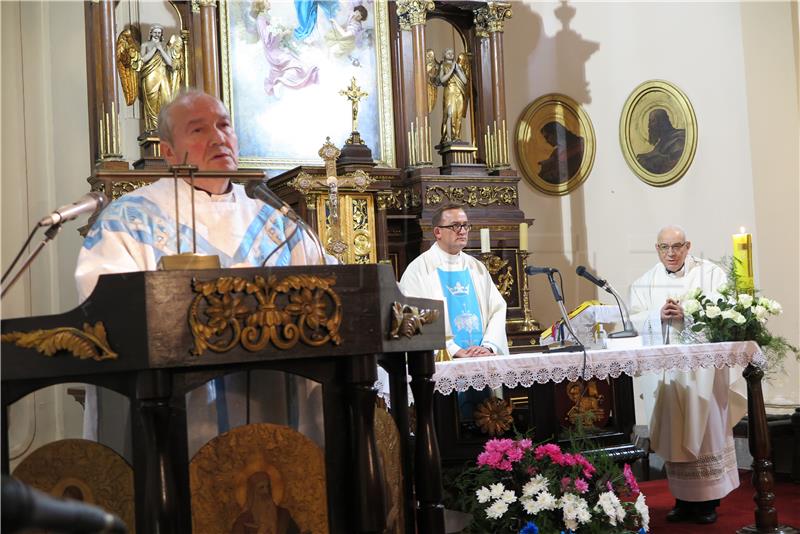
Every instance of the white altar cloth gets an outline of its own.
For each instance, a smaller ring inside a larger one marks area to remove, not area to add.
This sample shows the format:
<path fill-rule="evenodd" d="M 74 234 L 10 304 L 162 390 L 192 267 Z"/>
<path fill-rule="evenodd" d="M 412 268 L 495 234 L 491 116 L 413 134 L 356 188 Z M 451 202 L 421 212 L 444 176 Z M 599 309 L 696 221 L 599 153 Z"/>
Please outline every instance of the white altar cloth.
<path fill-rule="evenodd" d="M 560 382 L 566 379 L 573 381 L 579 378 L 597 378 L 618 377 L 623 373 L 632 376 L 640 374 L 673 370 L 689 370 L 701 367 L 746 366 L 750 363 L 761 366 L 765 365 L 766 360 L 759 346 L 753 341 L 684 345 L 662 345 L 616 350 L 587 350 L 585 375 L 581 375 L 583 368 L 583 353 L 534 353 L 457 359 L 450 361 L 436 363 L 435 391 L 446 396 L 455 391 L 462 392 L 471 388 L 481 390 L 488 386 L 492 388 L 524 386 L 529 387 L 535 383 Z"/>

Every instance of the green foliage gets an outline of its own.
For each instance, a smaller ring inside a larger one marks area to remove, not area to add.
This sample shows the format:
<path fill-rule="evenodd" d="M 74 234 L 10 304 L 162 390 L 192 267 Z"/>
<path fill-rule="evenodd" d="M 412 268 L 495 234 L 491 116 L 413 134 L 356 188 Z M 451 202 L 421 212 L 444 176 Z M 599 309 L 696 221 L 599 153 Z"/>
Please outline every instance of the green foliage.
<path fill-rule="evenodd" d="M 737 290 L 738 279 L 733 260 L 725 259 L 720 263 L 726 267 L 728 275 L 728 282 L 718 289 L 719 296 L 708 296 L 699 288 L 690 292 L 683 301 L 684 313 L 693 320 L 690 329 L 695 335 L 687 340 L 697 342 L 754 341 L 760 346 L 767 360 L 767 375 L 773 375 L 783 369 L 783 362 L 787 354 L 792 353 L 800 360 L 800 350 L 788 342 L 785 338 L 771 334 L 766 325 L 768 317 L 782 313 L 782 307 L 777 301 L 758 295 L 759 291 L 746 292 Z"/>

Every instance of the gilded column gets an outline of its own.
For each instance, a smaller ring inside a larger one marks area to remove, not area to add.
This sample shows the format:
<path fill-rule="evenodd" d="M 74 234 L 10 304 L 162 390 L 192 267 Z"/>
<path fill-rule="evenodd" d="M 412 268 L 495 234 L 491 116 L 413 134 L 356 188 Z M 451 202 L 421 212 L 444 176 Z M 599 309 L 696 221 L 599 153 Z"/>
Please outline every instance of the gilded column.
<path fill-rule="evenodd" d="M 425 27 L 428 11 L 434 10 L 434 2 L 430 0 L 397 0 L 397 12 L 400 28 L 404 31 L 410 31 L 412 36 L 412 43 L 415 102 L 414 118 L 407 132 L 407 141 L 409 157 L 409 163 L 413 166 L 427 166 L 432 165 L 432 152 L 431 133 L 427 105 L 427 74 L 425 68 Z"/>
<path fill-rule="evenodd" d="M 200 7 L 201 29 L 201 39 L 203 74 L 203 88 L 205 92 L 219 98 L 221 97 L 219 79 L 218 55 L 219 46 L 217 38 L 217 0 L 197 0 Z"/>
<path fill-rule="evenodd" d="M 483 127 L 486 146 L 486 157 L 487 165 L 494 169 L 509 168 L 508 133 L 508 126 L 506 116 L 504 73 L 503 39 L 504 21 L 512 16 L 511 2 L 488 2 L 485 6 L 475 10 L 475 16 L 476 34 L 489 40 L 492 87 L 492 115 Z"/>
<path fill-rule="evenodd" d="M 99 95 L 96 101 L 97 111 L 97 139 L 96 164 L 100 167 L 112 166 L 117 167 L 122 157 L 120 145 L 119 112 L 120 107 L 117 86 L 117 69 L 115 59 L 115 16 L 113 0 L 98 0 L 93 2 L 91 6 L 95 13 L 94 20 L 99 22 L 100 46 L 100 75 L 101 81 Z"/>

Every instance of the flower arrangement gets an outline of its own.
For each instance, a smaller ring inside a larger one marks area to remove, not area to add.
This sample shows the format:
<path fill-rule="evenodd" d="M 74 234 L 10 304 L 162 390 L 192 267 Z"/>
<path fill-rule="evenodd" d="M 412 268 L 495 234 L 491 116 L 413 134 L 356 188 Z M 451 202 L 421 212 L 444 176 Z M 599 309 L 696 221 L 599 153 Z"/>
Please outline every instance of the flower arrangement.
<path fill-rule="evenodd" d="M 687 341 L 693 342 L 754 341 L 759 344 L 768 362 L 768 372 L 775 372 L 782 368 L 782 363 L 787 353 L 792 352 L 800 359 L 800 350 L 789 343 L 785 338 L 772 335 L 766 327 L 768 317 L 782 314 L 782 307 L 777 301 L 761 296 L 757 296 L 758 291 L 748 292 L 739 292 L 735 270 L 729 267 L 728 274 L 728 282 L 717 289 L 718 298 L 711 298 L 699 288 L 692 290 L 681 300 L 685 315 L 691 318 Z"/>
<path fill-rule="evenodd" d="M 455 481 L 460 493 L 454 506 L 472 514 L 472 522 L 467 531 L 476 533 L 539 534 L 576 532 L 597 533 L 646 533 L 649 527 L 649 511 L 635 478 L 627 464 L 621 469 L 607 457 L 593 456 L 593 462 L 580 453 L 565 452 L 556 444 L 533 445 L 530 439 L 492 439 L 487 442 L 477 459 L 477 466 L 464 470 Z"/>

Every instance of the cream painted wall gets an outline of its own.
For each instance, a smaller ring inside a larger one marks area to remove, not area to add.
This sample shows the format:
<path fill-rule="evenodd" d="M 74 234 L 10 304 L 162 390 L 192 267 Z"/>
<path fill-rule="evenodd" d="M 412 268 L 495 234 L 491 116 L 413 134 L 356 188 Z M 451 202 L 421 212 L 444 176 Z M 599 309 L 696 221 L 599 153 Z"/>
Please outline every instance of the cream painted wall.
<path fill-rule="evenodd" d="M 548 197 L 524 182 L 520 187 L 520 205 L 527 216 L 537 218 L 529 237 L 534 264 L 558 267 L 563 272 L 568 308 L 590 298 L 611 299 L 574 275 L 575 266 L 583 264 L 597 271 L 624 294 L 633 280 L 658 261 L 652 246 L 658 229 L 669 222 L 684 225 L 693 243 L 692 253 L 714 260 L 731 253 L 731 235 L 743 226 L 753 233 L 757 281 L 764 293 L 782 302 L 786 314 L 770 323 L 773 329 L 798 344 L 800 327 L 798 175 L 797 24 L 789 2 L 712 3 L 642 2 L 638 3 L 570 2 L 568 11 L 557 2 L 513 2 L 514 17 L 505 26 L 505 70 L 509 121 L 515 124 L 528 103 L 548 92 L 562 92 L 581 102 L 592 119 L 598 141 L 594 168 L 585 184 L 566 197 Z M 688 96 L 697 115 L 699 138 L 695 161 L 681 181 L 667 188 L 653 188 L 638 180 L 624 161 L 618 139 L 620 113 L 627 97 L 638 84 L 649 79 L 665 79 L 677 84 Z M 536 317 L 545 325 L 559 316 L 544 280 L 534 276 L 532 300 Z M 775 401 L 800 401 L 800 371 L 792 361 L 783 380 L 766 393 Z"/>
<path fill-rule="evenodd" d="M 6 268 L 37 220 L 59 206 L 71 202 L 87 192 L 89 176 L 86 83 L 83 4 L 79 2 L 1 2 L 0 9 L 2 24 L 2 164 L 2 266 Z M 2 318 L 65 312 L 77 304 L 77 296 L 72 275 L 81 241 L 76 223 L 64 227 L 54 243 L 48 246 L 33 265 L 30 276 L 25 276 L 9 293 L 2 306 Z M 12 408 L 9 420 L 10 431 L 9 450 L 13 468 L 26 454 L 41 445 L 60 438 L 80 437 L 82 409 L 65 391 L 73 384 L 63 384 L 33 393 Z M 33 243 L 41 241 L 41 233 Z"/>

